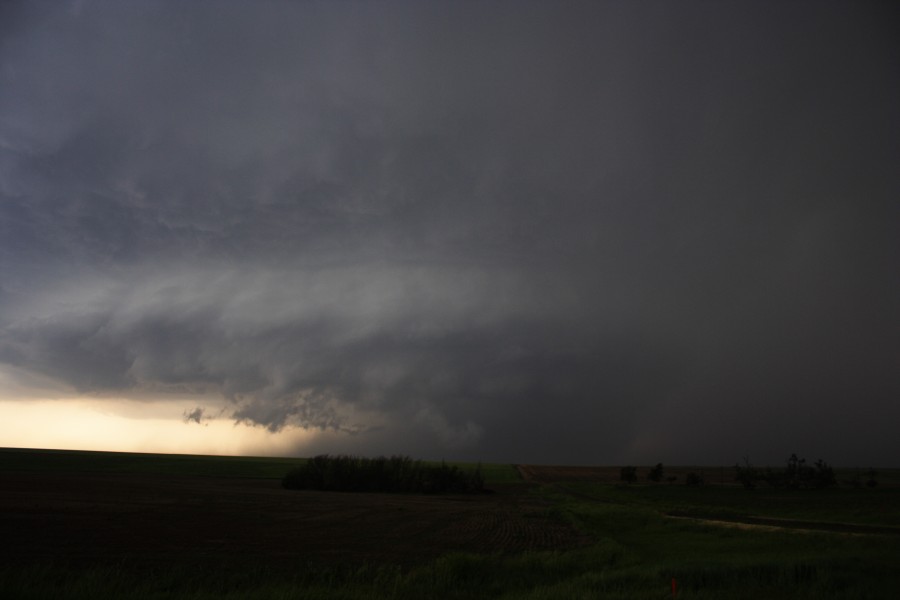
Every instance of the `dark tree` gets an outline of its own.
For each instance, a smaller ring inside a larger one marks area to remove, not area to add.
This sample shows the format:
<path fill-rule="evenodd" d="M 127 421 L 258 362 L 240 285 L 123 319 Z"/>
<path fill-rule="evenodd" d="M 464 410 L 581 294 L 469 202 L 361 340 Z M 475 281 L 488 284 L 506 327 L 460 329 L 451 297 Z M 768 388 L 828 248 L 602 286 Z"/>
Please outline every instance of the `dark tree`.
<path fill-rule="evenodd" d="M 814 469 L 812 476 L 811 484 L 813 487 L 820 488 L 832 487 L 838 484 L 832 467 L 822 460 L 818 458 L 814 465 Z"/>
<path fill-rule="evenodd" d="M 793 453 L 787 460 L 784 470 L 775 470 L 767 469 L 763 479 L 769 484 L 775 487 L 785 487 L 791 489 L 804 489 L 813 488 L 820 489 L 835 486 L 837 482 L 832 467 L 819 458 L 811 467 L 805 459 Z"/>
<path fill-rule="evenodd" d="M 869 469 L 867 473 L 867 478 L 866 485 L 871 488 L 877 487 L 878 483 L 876 479 L 878 473 L 873 469 Z"/>
<path fill-rule="evenodd" d="M 744 457 L 744 465 L 736 464 L 735 467 L 735 480 L 741 483 L 745 489 L 755 489 L 757 480 L 761 477 L 758 470 L 753 467 L 750 462 L 748 457 Z"/>
<path fill-rule="evenodd" d="M 637 468 L 633 466 L 623 466 L 620 471 L 620 480 L 628 483 L 632 483 L 637 480 Z"/>
<path fill-rule="evenodd" d="M 443 460 L 440 465 L 427 464 L 402 456 L 367 458 L 343 455 L 317 455 L 286 474 L 281 483 L 285 489 L 299 489 L 356 492 L 433 493 L 480 493 L 484 491 L 484 483 L 480 463 L 474 471 L 463 470 L 456 466 L 447 465 Z"/>

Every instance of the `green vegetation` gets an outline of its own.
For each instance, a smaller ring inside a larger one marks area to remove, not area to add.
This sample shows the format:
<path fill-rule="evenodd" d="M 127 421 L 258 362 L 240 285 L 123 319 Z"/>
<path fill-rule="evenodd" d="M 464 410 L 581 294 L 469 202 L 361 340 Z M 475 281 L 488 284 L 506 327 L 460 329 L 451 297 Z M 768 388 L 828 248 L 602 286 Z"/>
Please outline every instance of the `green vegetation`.
<path fill-rule="evenodd" d="M 782 470 L 774 470 L 770 468 L 763 470 L 755 468 L 745 456 L 743 465 L 739 464 L 735 465 L 735 480 L 739 482 L 747 489 L 753 489 L 757 487 L 758 482 L 764 482 L 773 487 L 783 487 L 795 489 L 804 488 L 824 488 L 836 486 L 838 482 L 833 468 L 821 459 L 817 460 L 812 467 L 807 465 L 805 459 L 799 458 L 796 454 L 792 454 L 787 461 L 786 467 Z M 874 481 L 874 475 L 869 478 L 870 482 Z M 870 483 L 870 488 L 875 486 Z"/>
<path fill-rule="evenodd" d="M 562 482 L 530 486 L 524 493 L 547 514 L 570 524 L 585 536 L 586 544 L 576 548 L 508 554 L 462 554 L 454 551 L 435 559 L 418 559 L 404 564 L 347 562 L 343 564 L 270 564 L 253 559 L 253 554 L 184 558 L 168 563 L 147 563 L 129 555 L 99 564 L 80 565 L 7 561 L 0 565 L 0 597 L 25 600 L 133 598 L 139 600 L 168 598 L 209 599 L 419 598 L 500 599 L 600 598 L 605 599 L 672 598 L 671 583 L 676 581 L 679 599 L 759 598 L 874 599 L 894 597 L 900 585 L 900 488 L 894 485 L 862 486 L 762 486 L 749 490 L 737 485 L 676 485 L 633 483 Z M 296 459 L 247 459 L 219 457 L 172 457 L 91 453 L 28 454 L 32 451 L 0 451 L 2 469 L 28 469 L 51 476 L 55 470 L 110 472 L 130 463 L 138 469 L 162 468 L 165 474 L 181 468 L 181 473 L 251 476 L 275 465 L 296 464 Z M 882 529 L 879 535 L 858 535 L 791 528 L 767 529 L 724 526 L 703 519 L 749 515 L 806 521 L 868 525 Z M 487 465 L 483 470 L 486 481 L 516 473 L 508 465 Z M 444 469 L 464 471 L 473 465 L 451 464 Z M 883 470 L 879 477 L 893 482 L 894 470 Z M 694 518 L 670 518 L 671 513 Z"/>
<path fill-rule="evenodd" d="M 874 488 L 852 488 L 846 487 L 823 489 L 760 488 L 749 491 L 737 486 L 706 485 L 702 487 L 682 485 L 616 485 L 571 482 L 555 486 L 578 498 L 590 498 L 598 502 L 618 504 L 637 509 L 646 509 L 660 514 L 672 512 L 699 517 L 738 517 L 751 515 L 771 518 L 900 528 L 900 488 L 881 486 Z"/>
<path fill-rule="evenodd" d="M 664 468 L 662 463 L 657 463 L 657 465 L 652 468 L 647 475 L 647 479 L 653 482 L 658 483 L 663 480 L 664 472 Z"/>
<path fill-rule="evenodd" d="M 695 472 L 689 472 L 685 477 L 685 481 L 686 485 L 694 487 L 703 486 L 704 482 L 703 478 Z"/>
<path fill-rule="evenodd" d="M 750 510 L 749 514 L 771 513 L 777 503 L 761 506 L 742 489 L 722 488 L 714 491 L 733 493 L 714 497 L 710 506 L 709 487 L 700 489 L 684 486 L 614 486 L 598 484 L 572 484 L 547 491 L 561 513 L 597 540 L 605 541 L 620 550 L 616 560 L 602 568 L 607 577 L 626 585 L 633 597 L 663 597 L 665 581 L 676 578 L 684 598 L 820 598 L 885 597 L 900 580 L 892 567 L 900 553 L 900 536 L 849 536 L 832 533 L 746 530 L 712 525 L 697 521 L 666 518 L 665 514 L 679 507 L 700 514 L 720 509 L 723 498 L 730 499 L 732 512 L 739 515 L 739 506 Z M 831 504 L 831 511 L 846 517 L 853 501 L 846 497 Z M 779 491 L 782 499 L 788 497 L 789 491 Z M 807 495 L 806 505 L 817 501 Z"/>
<path fill-rule="evenodd" d="M 892 598 L 900 582 L 895 562 L 900 554 L 900 537 L 740 530 L 666 518 L 658 509 L 671 507 L 673 502 L 696 502 L 696 496 L 659 496 L 659 491 L 705 492 L 684 486 L 616 486 L 583 484 L 572 490 L 557 486 L 536 491 L 557 513 L 595 540 L 587 547 L 566 551 L 532 552 L 515 555 L 473 555 L 452 553 L 426 563 L 407 568 L 383 564 L 332 566 L 299 565 L 290 572 L 258 566 L 225 565 L 201 569 L 186 565 L 172 569 L 147 569 L 132 564 L 84 569 L 37 567 L 0 569 L 0 581 L 6 597 L 33 600 L 56 598 L 95 599 L 126 597 L 138 599 L 175 598 L 197 599 L 218 598 L 346 599 L 491 598 L 509 599 L 592 598 L 618 599 L 671 597 L 671 579 L 677 580 L 678 598 L 708 599 L 805 598 Z M 731 492 L 747 493 L 737 487 Z M 702 502 L 693 508 L 704 510 Z"/>
<path fill-rule="evenodd" d="M 474 470 L 466 470 L 444 463 L 433 465 L 413 460 L 405 456 L 380 457 L 372 459 L 345 455 L 318 455 L 306 461 L 286 474 L 282 481 L 282 486 L 287 489 L 295 489 L 358 492 L 421 493 L 479 493 L 484 491 L 484 482 L 479 464 Z"/>

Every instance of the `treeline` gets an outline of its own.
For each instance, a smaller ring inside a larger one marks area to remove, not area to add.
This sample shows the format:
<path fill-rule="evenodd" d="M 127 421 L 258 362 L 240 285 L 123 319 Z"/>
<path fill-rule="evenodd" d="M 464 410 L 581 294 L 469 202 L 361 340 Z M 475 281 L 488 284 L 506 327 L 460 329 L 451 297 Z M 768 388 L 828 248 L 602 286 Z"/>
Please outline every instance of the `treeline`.
<path fill-rule="evenodd" d="M 820 459 L 811 465 L 807 464 L 806 460 L 794 454 L 788 459 L 784 469 L 759 469 L 750 464 L 749 459 L 745 457 L 743 465 L 735 464 L 735 480 L 748 489 L 754 489 L 761 481 L 773 487 L 796 489 L 807 488 L 821 489 L 836 486 L 837 481 L 832 467 Z"/>
<path fill-rule="evenodd" d="M 780 469 L 768 467 L 764 468 L 756 468 L 745 456 L 743 464 L 735 464 L 735 481 L 741 484 L 748 489 L 753 489 L 762 483 L 774 488 L 801 489 L 821 489 L 838 486 L 838 482 L 833 468 L 827 463 L 820 459 L 811 464 L 793 453 L 787 460 L 784 468 Z M 666 482 L 671 484 L 677 482 L 677 476 L 665 477 L 663 464 L 659 463 L 650 469 L 646 476 L 648 481 L 655 483 Z M 841 483 L 853 487 L 874 487 L 878 485 L 875 470 L 869 469 L 866 473 L 865 482 L 857 472 L 856 478 Z M 620 480 L 629 484 L 638 481 L 637 466 L 623 466 L 620 471 Z M 689 486 L 703 486 L 704 480 L 702 474 L 688 472 L 685 478 L 685 484 Z"/>
<path fill-rule="evenodd" d="M 620 468 L 620 480 L 630 484 L 637 481 L 637 467 L 633 466 L 625 466 Z M 647 479 L 654 483 L 661 483 L 664 479 L 664 468 L 662 463 L 656 463 L 658 464 L 651 468 L 647 475 Z M 688 472 L 685 477 L 685 484 L 694 487 L 702 486 L 704 483 L 703 477 L 694 472 Z M 679 477 L 673 475 L 665 477 L 665 481 L 670 484 L 675 483 Z"/>
<path fill-rule="evenodd" d="M 484 483 L 480 465 L 474 470 L 465 470 L 443 463 L 436 465 L 415 461 L 406 456 L 367 458 L 344 455 L 317 455 L 286 474 L 282 481 L 282 486 L 287 489 L 340 491 L 346 492 L 431 493 L 478 493 L 484 491 Z"/>

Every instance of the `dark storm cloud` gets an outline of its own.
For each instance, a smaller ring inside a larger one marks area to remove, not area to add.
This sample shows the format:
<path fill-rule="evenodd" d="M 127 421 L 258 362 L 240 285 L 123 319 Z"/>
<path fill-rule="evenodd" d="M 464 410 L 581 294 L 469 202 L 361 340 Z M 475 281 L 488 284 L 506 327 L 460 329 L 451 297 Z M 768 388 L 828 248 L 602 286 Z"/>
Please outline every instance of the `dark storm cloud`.
<path fill-rule="evenodd" d="M 183 391 L 230 400 L 233 419 L 277 431 L 290 425 L 335 430 L 354 451 L 417 453 L 515 461 L 610 462 L 621 460 L 727 462 L 750 452 L 771 461 L 797 450 L 839 461 L 877 461 L 898 450 L 888 423 L 896 422 L 900 374 L 897 256 L 900 79 L 894 10 L 880 3 L 391 3 L 94 2 L 10 4 L 0 33 L 0 362 L 51 377 L 91 395 Z"/>
<path fill-rule="evenodd" d="M 184 421 L 187 423 L 194 422 L 198 424 L 198 425 L 202 423 L 205 417 L 206 410 L 202 407 L 196 407 L 189 411 L 185 410 L 183 414 Z"/>

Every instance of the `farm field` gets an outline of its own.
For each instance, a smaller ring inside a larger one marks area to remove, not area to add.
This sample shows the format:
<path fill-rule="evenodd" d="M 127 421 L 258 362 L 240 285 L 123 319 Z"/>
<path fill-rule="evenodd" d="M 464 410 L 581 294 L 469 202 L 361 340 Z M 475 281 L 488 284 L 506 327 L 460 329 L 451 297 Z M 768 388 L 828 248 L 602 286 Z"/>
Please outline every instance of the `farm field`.
<path fill-rule="evenodd" d="M 392 495 L 283 490 L 279 479 L 298 459 L 204 457 L 0 449 L 0 597 L 7 598 L 540 598 L 668 598 L 675 578 L 678 598 L 890 598 L 900 583 L 900 488 L 890 485 L 858 489 L 748 491 L 736 486 L 626 485 L 588 474 L 587 468 L 482 465 L 490 495 Z M 619 469 L 597 468 L 608 475 Z"/>
<path fill-rule="evenodd" d="M 68 471 L 89 472 L 199 476 L 214 476 L 280 479 L 288 469 L 302 460 L 295 458 L 187 455 L 63 450 L 5 448 L 0 450 L 0 472 L 48 472 L 55 473 Z"/>

